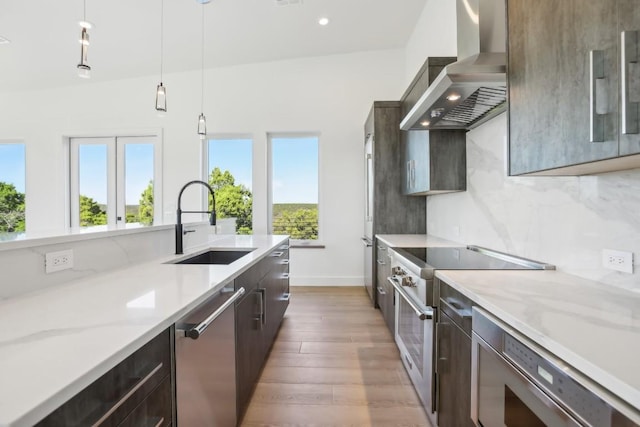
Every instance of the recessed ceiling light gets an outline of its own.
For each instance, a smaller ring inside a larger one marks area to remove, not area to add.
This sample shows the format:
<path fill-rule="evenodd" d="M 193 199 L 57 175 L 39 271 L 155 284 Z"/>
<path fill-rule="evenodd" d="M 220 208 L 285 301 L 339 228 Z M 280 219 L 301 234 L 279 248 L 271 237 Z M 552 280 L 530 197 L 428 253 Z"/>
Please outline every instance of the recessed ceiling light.
<path fill-rule="evenodd" d="M 211 0 L 197 0 L 195 1 L 199 4 L 206 4 L 210 3 Z"/>
<path fill-rule="evenodd" d="M 319 25 L 324 26 L 328 25 L 329 21 L 329 19 L 325 17 L 323 17 L 318 20 Z"/>
<path fill-rule="evenodd" d="M 421 126 L 426 127 L 430 125 L 430 121 L 423 121 L 419 124 L 421 124 Z"/>
<path fill-rule="evenodd" d="M 462 96 L 456 93 L 453 93 L 448 96 L 447 95 L 447 100 L 451 101 L 455 101 L 460 99 L 461 97 Z"/>
<path fill-rule="evenodd" d="M 8 44 L 12 42 L 8 39 L 4 37 L 0 36 L 0 44 Z"/>

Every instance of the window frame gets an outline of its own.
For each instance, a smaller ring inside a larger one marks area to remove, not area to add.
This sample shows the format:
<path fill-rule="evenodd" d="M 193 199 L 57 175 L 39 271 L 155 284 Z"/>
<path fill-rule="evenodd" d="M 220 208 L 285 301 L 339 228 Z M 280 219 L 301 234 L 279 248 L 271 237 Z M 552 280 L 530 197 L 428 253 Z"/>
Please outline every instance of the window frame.
<path fill-rule="evenodd" d="M 322 242 L 323 237 L 324 223 L 322 189 L 322 181 L 321 177 L 322 165 L 322 156 L 321 143 L 322 139 L 321 132 L 307 131 L 301 132 L 267 132 L 267 217 L 269 234 L 273 234 L 273 139 L 316 138 L 317 142 L 318 182 L 318 238 L 313 240 L 307 239 L 290 239 L 291 246 L 308 247 L 320 248 L 324 247 Z"/>
<path fill-rule="evenodd" d="M 107 228 L 126 228 L 132 225 L 126 223 L 125 161 L 125 145 L 130 144 L 149 144 L 153 145 L 154 220 L 153 225 L 163 225 L 163 204 L 162 200 L 163 188 L 162 178 L 163 174 L 162 131 L 139 133 L 102 133 L 89 133 L 64 137 L 68 154 L 67 181 L 67 194 L 65 222 L 68 229 L 79 229 L 79 145 L 107 144 Z M 138 138 L 141 142 L 134 142 Z M 122 220 L 117 220 L 118 216 Z"/>
<path fill-rule="evenodd" d="M 25 206 L 24 215 L 24 219 L 25 231 L 20 233 L 27 233 L 27 217 L 28 195 L 28 186 L 29 188 L 27 177 L 27 160 L 28 156 L 27 147 L 25 140 L 16 138 L 9 138 L 7 139 L 0 139 L 0 145 L 19 145 L 23 146 L 24 158 L 24 165 L 23 163 L 24 171 L 24 190 L 25 200 L 24 204 Z"/>

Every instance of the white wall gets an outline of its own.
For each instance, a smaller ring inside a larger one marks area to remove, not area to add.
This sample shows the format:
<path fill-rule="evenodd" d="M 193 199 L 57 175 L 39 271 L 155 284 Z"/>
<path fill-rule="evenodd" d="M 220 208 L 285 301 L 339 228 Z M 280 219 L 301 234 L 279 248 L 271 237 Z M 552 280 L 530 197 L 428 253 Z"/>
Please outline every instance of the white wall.
<path fill-rule="evenodd" d="M 506 113 L 467 133 L 467 192 L 427 197 L 427 229 L 429 234 L 469 244 L 475 244 L 554 264 L 562 271 L 614 285 L 640 290 L 640 273 L 630 274 L 614 272 L 602 268 L 601 253 L 603 247 L 633 252 L 635 256 L 635 270 L 639 268 L 640 246 L 640 176 L 640 170 L 636 170 L 584 177 L 533 177 L 511 178 L 506 174 Z M 425 53 L 413 47 L 436 36 L 438 25 L 432 25 L 433 20 L 441 27 L 454 26 L 452 18 L 441 0 L 429 0 L 421 19 L 407 48 L 407 64 L 419 64 Z"/>
<path fill-rule="evenodd" d="M 256 233 L 267 233 L 267 162 L 266 133 L 271 132 L 320 132 L 320 198 L 321 238 L 327 249 L 301 249 L 292 251 L 292 283 L 343 284 L 362 284 L 363 258 L 359 239 L 363 228 L 363 173 L 361 160 L 363 125 L 373 100 L 396 99 L 404 88 L 404 51 L 393 50 L 301 59 L 206 70 L 205 78 L 205 109 L 209 132 L 252 134 L 254 141 L 254 229 Z M 95 132 L 161 130 L 164 134 L 164 209 L 166 222 L 173 222 L 178 191 L 186 181 L 200 178 L 200 142 L 196 134 L 197 117 L 200 111 L 200 72 L 166 74 L 164 81 L 168 95 L 168 115 L 158 118 L 153 106 L 157 76 L 101 83 L 83 82 L 78 86 L 48 90 L 44 92 L 3 94 L 0 98 L 0 139 L 17 138 L 25 140 L 27 148 L 27 225 L 33 232 L 64 228 L 66 165 L 62 136 Z M 185 193 L 184 206 L 198 203 L 196 195 Z"/>
<path fill-rule="evenodd" d="M 411 82 L 427 57 L 434 56 L 456 56 L 456 50 L 457 36 L 455 23 L 456 11 L 456 0 L 426 0 L 424 8 L 420 16 L 406 48 L 405 87 Z"/>

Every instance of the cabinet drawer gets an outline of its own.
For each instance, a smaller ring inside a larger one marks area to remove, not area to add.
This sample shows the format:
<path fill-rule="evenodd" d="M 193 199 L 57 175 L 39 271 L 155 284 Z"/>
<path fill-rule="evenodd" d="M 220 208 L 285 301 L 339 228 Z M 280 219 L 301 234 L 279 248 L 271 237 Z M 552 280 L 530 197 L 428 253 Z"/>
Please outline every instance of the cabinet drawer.
<path fill-rule="evenodd" d="M 84 389 L 40 422 L 37 426 L 85 426 L 89 425 L 118 426 L 127 416 L 135 408 L 170 374 L 170 337 L 167 329 Z"/>
<path fill-rule="evenodd" d="M 171 386 L 170 377 L 167 376 L 156 389 L 152 391 L 146 399 L 132 411 L 120 425 L 120 427 L 165 427 L 170 425 L 172 417 L 171 394 Z"/>

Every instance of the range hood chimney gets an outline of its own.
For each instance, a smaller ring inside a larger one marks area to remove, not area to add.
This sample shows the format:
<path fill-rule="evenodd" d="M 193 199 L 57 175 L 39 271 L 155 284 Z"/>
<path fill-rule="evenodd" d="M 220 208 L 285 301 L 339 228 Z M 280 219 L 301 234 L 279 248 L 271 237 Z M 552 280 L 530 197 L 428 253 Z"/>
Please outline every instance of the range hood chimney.
<path fill-rule="evenodd" d="M 506 11 L 505 0 L 456 0 L 457 24 L 457 40 L 458 58 L 463 58 L 445 67 L 403 119 L 400 125 L 401 130 L 472 129 L 505 110 L 506 106 Z"/>

